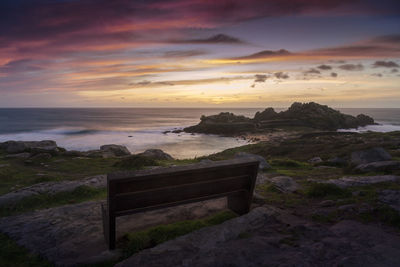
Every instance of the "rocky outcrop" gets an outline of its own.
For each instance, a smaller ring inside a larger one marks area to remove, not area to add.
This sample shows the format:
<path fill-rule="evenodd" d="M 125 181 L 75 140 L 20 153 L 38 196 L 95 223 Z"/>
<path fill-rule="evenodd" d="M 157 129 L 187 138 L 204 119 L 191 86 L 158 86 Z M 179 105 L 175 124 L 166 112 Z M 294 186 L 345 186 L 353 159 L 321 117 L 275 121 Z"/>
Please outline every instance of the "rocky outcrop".
<path fill-rule="evenodd" d="M 56 182 L 47 182 L 35 184 L 31 186 L 20 189 L 0 196 L 0 206 L 11 205 L 15 204 L 23 198 L 41 194 L 46 194 L 53 195 L 61 192 L 65 192 L 72 191 L 77 188 L 81 186 L 87 186 L 97 188 L 102 188 L 106 186 L 106 175 L 98 175 L 79 180 L 66 181 Z"/>
<path fill-rule="evenodd" d="M 366 125 L 375 124 L 373 118 L 366 115 L 361 114 L 356 117 L 342 113 L 327 106 L 318 104 L 313 102 L 308 103 L 293 103 L 289 109 L 278 113 L 272 108 L 268 108 L 261 112 L 257 112 L 253 119 L 242 116 L 235 115 L 227 112 L 216 115 L 208 116 L 202 116 L 198 125 L 185 128 L 184 132 L 230 135 L 237 135 L 243 133 L 255 132 L 282 127 L 291 127 L 296 126 L 305 127 L 329 131 L 334 131 L 338 129 L 344 129 L 355 128 Z"/>
<path fill-rule="evenodd" d="M 123 156 L 131 155 L 130 151 L 124 146 L 120 145 L 110 144 L 106 145 L 104 145 L 100 147 L 100 150 L 103 152 L 108 152 L 113 154 L 118 157 Z"/>
<path fill-rule="evenodd" d="M 379 201 L 390 206 L 392 208 L 399 212 L 400 212 L 400 191 L 398 190 L 381 190 L 378 194 Z"/>
<path fill-rule="evenodd" d="M 200 133 L 215 134 L 228 135 L 237 134 L 254 131 L 256 129 L 254 122 L 250 119 L 244 116 L 238 116 L 227 112 L 223 112 L 217 115 L 207 116 L 202 116 L 200 119 L 200 123 L 197 125 L 189 127 L 182 129 L 186 132 L 193 133 Z"/>
<path fill-rule="evenodd" d="M 49 140 L 44 140 L 42 141 L 7 141 L 0 144 L 0 149 L 4 150 L 8 153 L 11 154 L 15 154 L 25 152 L 33 152 L 34 154 L 43 152 L 47 153 L 54 152 L 54 153 L 59 151 L 59 149 L 55 141 Z"/>
<path fill-rule="evenodd" d="M 160 149 L 149 149 L 141 153 L 137 154 L 138 156 L 150 158 L 156 160 L 173 160 L 173 157 L 170 155 L 166 153 Z"/>
<path fill-rule="evenodd" d="M 348 187 L 357 186 L 361 186 L 380 183 L 385 182 L 395 182 L 400 181 L 400 176 L 392 175 L 378 175 L 376 176 L 350 176 L 344 177 L 337 179 L 321 180 L 309 179 L 309 181 L 317 182 L 320 183 L 324 183 L 333 184 L 343 188 Z"/>
<path fill-rule="evenodd" d="M 400 237 L 396 234 L 385 232 L 381 226 L 367 225 L 351 220 L 342 221 L 331 226 L 310 223 L 280 211 L 265 207 L 253 209 L 249 214 L 225 222 L 219 225 L 202 229 L 135 254 L 115 266 L 121 267 L 130 266 L 156 267 L 173 266 L 214 266 L 218 267 L 227 266 L 237 267 L 242 266 L 254 267 L 259 266 L 397 266 L 400 249 Z"/>
<path fill-rule="evenodd" d="M 293 178 L 286 176 L 278 176 L 270 179 L 270 181 L 275 187 L 275 188 L 284 193 L 291 193 L 296 191 L 299 190 L 300 187 L 297 182 L 295 182 Z"/>
<path fill-rule="evenodd" d="M 96 263 L 103 263 L 110 260 L 117 260 L 120 255 L 120 250 L 109 251 L 104 240 L 100 202 L 96 201 L 82 203 L 40 210 L 10 217 L 0 218 L 0 232 L 6 234 L 20 245 L 50 261 L 56 266 L 91 266 Z M 117 239 L 121 238 L 123 234 L 140 230 L 152 226 L 208 216 L 227 207 L 225 199 L 210 200 L 163 209 L 133 214 L 117 218 Z"/>
<path fill-rule="evenodd" d="M 254 159 L 258 161 L 259 161 L 259 170 L 270 169 L 271 167 L 269 163 L 261 156 L 254 154 L 244 152 L 240 152 L 235 154 L 235 158 L 249 158 Z"/>
<path fill-rule="evenodd" d="M 356 172 L 360 172 L 364 173 L 369 172 L 390 172 L 396 170 L 400 170 L 400 162 L 398 161 L 380 161 L 378 162 L 373 162 L 365 164 L 361 164 L 355 167 L 354 171 Z"/>
<path fill-rule="evenodd" d="M 370 117 L 362 114 L 356 117 L 350 115 L 344 114 L 325 105 L 321 105 L 313 102 L 308 103 L 293 103 L 288 110 L 277 113 L 269 108 L 255 115 L 254 120 L 260 123 L 264 122 L 264 127 L 271 123 L 277 125 L 281 124 L 289 126 L 292 125 L 303 126 L 317 129 L 328 130 L 336 130 L 342 128 L 346 129 L 349 128 L 355 128 L 369 124 L 374 124 L 374 120 Z"/>
<path fill-rule="evenodd" d="M 379 147 L 375 147 L 370 149 L 358 151 L 351 153 L 351 161 L 350 159 L 351 164 L 355 165 L 366 164 L 373 162 L 386 161 L 390 161 L 392 158 L 389 153 L 384 150 L 383 148 Z"/>

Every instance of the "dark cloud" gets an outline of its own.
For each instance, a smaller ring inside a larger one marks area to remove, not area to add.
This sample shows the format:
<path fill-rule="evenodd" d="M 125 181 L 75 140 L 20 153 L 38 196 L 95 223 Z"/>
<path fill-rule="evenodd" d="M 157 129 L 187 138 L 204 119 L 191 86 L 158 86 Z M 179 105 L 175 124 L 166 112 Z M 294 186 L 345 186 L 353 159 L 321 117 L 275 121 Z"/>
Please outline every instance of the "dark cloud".
<path fill-rule="evenodd" d="M 339 75 L 337 73 L 333 72 L 331 73 L 331 77 L 335 77 L 335 78 Z"/>
<path fill-rule="evenodd" d="M 392 68 L 391 73 L 397 73 L 398 71 L 398 69 L 393 69 Z"/>
<path fill-rule="evenodd" d="M 37 62 L 31 59 L 19 59 L 21 60 L 17 60 L 11 61 L 2 66 L 0 66 L 0 72 L 7 73 L 23 72 L 38 71 L 43 69 L 43 67 L 39 66 Z"/>
<path fill-rule="evenodd" d="M 192 57 L 206 54 L 206 52 L 201 50 L 188 50 L 184 51 L 168 51 L 163 54 L 163 57 L 170 58 L 179 58 Z"/>
<path fill-rule="evenodd" d="M 302 73 L 305 75 L 311 74 L 312 75 L 317 74 L 321 74 L 321 72 L 314 68 L 312 68 Z"/>
<path fill-rule="evenodd" d="M 268 75 L 258 74 L 257 75 L 256 73 L 254 82 L 265 82 L 269 77 Z"/>
<path fill-rule="evenodd" d="M 238 38 L 223 34 L 218 34 L 208 38 L 200 39 L 195 39 L 177 40 L 173 40 L 170 42 L 175 43 L 179 43 L 198 44 L 242 44 L 246 43 Z"/>
<path fill-rule="evenodd" d="M 380 73 L 374 73 L 372 74 L 371 75 L 371 76 L 380 77 L 384 76 Z"/>
<path fill-rule="evenodd" d="M 343 70 L 350 71 L 362 71 L 364 68 L 365 67 L 361 64 L 343 64 L 345 65 L 340 65 L 339 68 Z"/>
<path fill-rule="evenodd" d="M 288 79 L 289 77 L 289 75 L 283 72 L 278 72 L 274 73 L 274 76 L 279 79 Z"/>
<path fill-rule="evenodd" d="M 330 70 L 333 68 L 329 65 L 326 65 L 324 64 L 319 66 L 316 68 L 323 70 Z"/>
<path fill-rule="evenodd" d="M 373 65 L 374 68 L 380 67 L 391 68 L 399 67 L 400 66 L 396 63 L 392 61 L 375 61 L 375 63 Z"/>
<path fill-rule="evenodd" d="M 238 60 L 243 59 L 241 60 L 251 59 L 266 58 L 280 56 L 287 56 L 292 54 L 288 51 L 284 49 L 279 49 L 281 50 L 272 51 L 274 50 L 266 50 L 256 53 L 246 56 L 234 58 L 236 60 Z"/>

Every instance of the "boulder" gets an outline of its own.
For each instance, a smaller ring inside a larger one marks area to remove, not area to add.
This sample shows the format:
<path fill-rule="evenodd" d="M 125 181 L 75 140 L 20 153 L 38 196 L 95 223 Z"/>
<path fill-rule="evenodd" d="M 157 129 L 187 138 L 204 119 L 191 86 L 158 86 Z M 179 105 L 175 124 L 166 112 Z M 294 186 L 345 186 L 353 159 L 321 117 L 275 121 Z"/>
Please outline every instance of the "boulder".
<path fill-rule="evenodd" d="M 400 212 L 400 191 L 398 190 L 383 190 L 379 192 L 379 198 L 378 196 L 379 201 L 390 206 L 392 208 Z"/>
<path fill-rule="evenodd" d="M 336 202 L 333 200 L 325 200 L 321 202 L 318 204 L 320 207 L 331 207 L 336 205 Z"/>
<path fill-rule="evenodd" d="M 312 164 L 315 164 L 323 162 L 321 158 L 319 157 L 314 157 L 308 160 L 308 162 Z"/>
<path fill-rule="evenodd" d="M 80 157 L 84 155 L 82 152 L 74 150 L 70 150 L 72 151 L 67 151 L 63 152 L 64 157 L 65 156 L 74 157 Z"/>
<path fill-rule="evenodd" d="M 21 152 L 23 153 L 11 154 L 6 155 L 6 158 L 17 158 L 26 159 L 30 157 L 31 155 L 30 153 L 26 152 Z"/>
<path fill-rule="evenodd" d="M 40 153 L 35 155 L 30 158 L 31 161 L 46 161 L 50 159 L 52 157 L 50 153 Z"/>
<path fill-rule="evenodd" d="M 354 170 L 360 172 L 378 172 L 383 171 L 383 172 L 387 171 L 400 170 L 400 162 L 398 161 L 380 161 L 378 162 L 373 162 L 365 164 L 361 164 L 357 166 L 356 166 Z"/>
<path fill-rule="evenodd" d="M 354 165 L 367 164 L 367 163 L 383 161 L 390 161 L 392 158 L 389 153 L 384 150 L 383 148 L 379 147 L 376 147 L 366 150 L 356 151 L 351 154 L 351 163 Z"/>
<path fill-rule="evenodd" d="M 355 186 L 361 186 L 379 183 L 386 182 L 395 182 L 400 180 L 400 176 L 392 175 L 378 175 L 376 176 L 350 176 L 344 177 L 337 179 L 321 180 L 319 181 L 310 179 L 307 181 L 311 181 L 320 183 L 324 183 L 333 184 L 343 188 Z"/>
<path fill-rule="evenodd" d="M 107 153 L 99 150 L 90 150 L 88 151 L 82 152 L 82 153 L 84 157 L 95 158 L 101 158 L 103 157 L 103 153 Z"/>
<path fill-rule="evenodd" d="M 270 182 L 280 191 L 284 193 L 291 193 L 296 191 L 300 188 L 297 182 L 295 182 L 293 178 L 286 176 L 278 176 L 270 179 Z"/>
<path fill-rule="evenodd" d="M 23 153 L 21 152 L 29 151 L 40 148 L 43 149 L 48 150 L 52 150 L 57 149 L 57 145 L 55 141 L 49 140 L 45 140 L 41 141 L 9 141 L 2 143 L 1 148 L 10 154 Z"/>
<path fill-rule="evenodd" d="M 272 168 L 271 167 L 271 166 L 264 158 L 264 157 L 258 155 L 245 152 L 239 152 L 235 154 L 235 158 L 251 158 L 259 161 L 259 170 L 268 169 Z"/>
<path fill-rule="evenodd" d="M 160 149 L 149 149 L 145 151 L 136 155 L 150 158 L 157 160 L 173 160 L 173 157 L 170 155 L 166 153 Z"/>
<path fill-rule="evenodd" d="M 100 147 L 100 150 L 104 152 L 110 152 L 114 154 L 116 156 L 126 156 L 131 154 L 127 148 L 125 146 L 112 144 L 107 144 L 109 145 L 104 145 Z"/>
<path fill-rule="evenodd" d="M 330 165 L 337 166 L 346 166 L 348 164 L 346 159 L 338 157 L 334 157 L 330 159 L 326 162 Z"/>

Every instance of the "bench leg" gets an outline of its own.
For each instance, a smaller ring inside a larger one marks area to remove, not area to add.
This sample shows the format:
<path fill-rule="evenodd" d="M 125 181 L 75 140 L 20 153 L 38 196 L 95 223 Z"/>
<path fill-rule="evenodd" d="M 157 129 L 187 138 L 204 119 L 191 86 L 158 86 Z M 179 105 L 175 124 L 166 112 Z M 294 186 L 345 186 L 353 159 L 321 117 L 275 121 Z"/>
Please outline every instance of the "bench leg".
<path fill-rule="evenodd" d="M 250 210 L 250 205 L 249 201 L 248 192 L 244 192 L 245 191 L 232 195 L 228 196 L 228 208 L 239 215 L 242 215 L 248 213 Z"/>
<path fill-rule="evenodd" d="M 115 231 L 116 233 L 115 226 L 115 216 L 110 216 L 105 205 L 102 205 L 102 211 L 103 227 L 103 231 L 106 243 L 107 243 L 109 250 L 111 250 L 115 249 L 115 238 L 116 240 Z"/>

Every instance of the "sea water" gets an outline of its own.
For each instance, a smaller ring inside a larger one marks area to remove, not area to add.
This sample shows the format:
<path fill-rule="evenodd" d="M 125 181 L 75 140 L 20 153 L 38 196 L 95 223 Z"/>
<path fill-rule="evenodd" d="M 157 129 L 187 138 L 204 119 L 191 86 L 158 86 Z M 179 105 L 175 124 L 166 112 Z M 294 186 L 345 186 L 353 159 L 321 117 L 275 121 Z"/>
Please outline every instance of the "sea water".
<path fill-rule="evenodd" d="M 262 108 L 244 109 L 203 109 L 163 108 L 18 108 L 14 109 L 0 109 L 0 141 L 15 140 L 33 141 L 38 140 L 54 140 L 60 146 L 70 150 L 78 150 L 82 151 L 94 149 L 98 149 L 102 144 L 117 144 L 126 146 L 133 153 L 138 153 L 150 148 L 159 148 L 177 158 L 192 158 L 218 152 L 228 148 L 244 145 L 247 141 L 235 138 L 212 135 L 181 133 L 163 133 L 175 129 L 179 129 L 199 123 L 201 115 L 211 115 L 223 112 L 232 112 L 238 115 L 244 115 L 252 118 L 257 111 L 262 111 Z M 355 115 L 362 113 L 372 116 L 381 125 L 369 126 L 351 131 L 387 131 L 400 130 L 400 109 L 340 109 L 345 113 Z M 275 109 L 279 111 L 284 109 Z"/>

